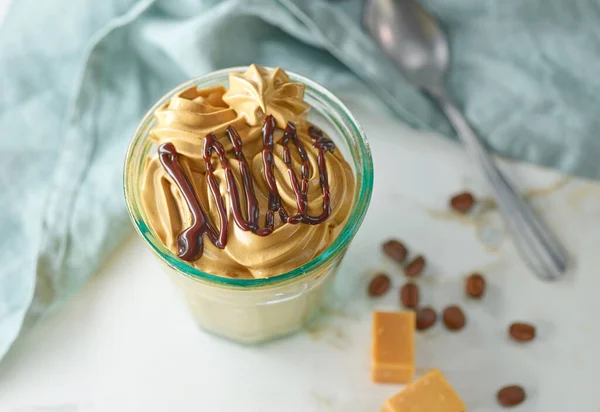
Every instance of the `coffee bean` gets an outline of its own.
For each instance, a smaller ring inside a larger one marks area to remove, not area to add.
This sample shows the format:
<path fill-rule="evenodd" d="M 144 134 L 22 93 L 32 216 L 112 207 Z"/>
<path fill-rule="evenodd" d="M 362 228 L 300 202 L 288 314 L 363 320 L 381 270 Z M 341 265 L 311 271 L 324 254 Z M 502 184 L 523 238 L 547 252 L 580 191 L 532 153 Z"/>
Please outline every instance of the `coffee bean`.
<path fill-rule="evenodd" d="M 415 277 L 419 276 L 422 272 L 425 266 L 425 259 L 423 256 L 419 255 L 413 260 L 405 267 L 405 274 L 409 277 Z"/>
<path fill-rule="evenodd" d="M 400 289 L 400 299 L 402 304 L 405 308 L 409 308 L 413 309 L 417 307 L 419 303 L 419 289 L 415 284 L 411 283 L 407 283 Z"/>
<path fill-rule="evenodd" d="M 390 286 L 390 279 L 386 274 L 380 273 L 375 276 L 371 281 L 369 285 L 368 292 L 370 296 L 375 297 L 380 296 L 386 293 Z"/>
<path fill-rule="evenodd" d="M 525 342 L 530 341 L 534 339 L 536 335 L 536 330 L 534 326 L 530 324 L 524 323 L 512 323 L 509 328 L 509 334 L 513 340 L 520 342 Z"/>
<path fill-rule="evenodd" d="M 484 280 L 483 276 L 479 273 L 474 273 L 466 279 L 465 289 L 468 296 L 475 298 L 480 298 L 484 295 L 486 286 L 485 278 Z"/>
<path fill-rule="evenodd" d="M 450 201 L 450 207 L 456 211 L 463 213 L 467 213 L 473 206 L 475 202 L 474 196 L 468 192 L 462 192 L 452 197 Z"/>
<path fill-rule="evenodd" d="M 520 386 L 516 385 L 512 385 L 501 388 L 497 393 L 497 400 L 502 406 L 509 407 L 515 406 L 521 404 L 525 400 L 526 396 L 524 389 Z"/>
<path fill-rule="evenodd" d="M 466 319 L 464 314 L 462 310 L 457 306 L 453 305 L 446 308 L 443 312 L 443 319 L 444 323 L 448 329 L 454 331 L 462 329 L 466 323 Z"/>
<path fill-rule="evenodd" d="M 433 309 L 429 307 L 425 307 L 417 311 L 416 316 L 416 329 L 420 331 L 425 330 L 429 328 L 434 325 L 437 319 L 437 314 Z"/>
<path fill-rule="evenodd" d="M 401 242 L 397 240 L 390 240 L 383 244 L 383 249 L 384 253 L 396 261 L 402 263 L 405 259 L 407 255 L 407 250 L 405 246 Z"/>

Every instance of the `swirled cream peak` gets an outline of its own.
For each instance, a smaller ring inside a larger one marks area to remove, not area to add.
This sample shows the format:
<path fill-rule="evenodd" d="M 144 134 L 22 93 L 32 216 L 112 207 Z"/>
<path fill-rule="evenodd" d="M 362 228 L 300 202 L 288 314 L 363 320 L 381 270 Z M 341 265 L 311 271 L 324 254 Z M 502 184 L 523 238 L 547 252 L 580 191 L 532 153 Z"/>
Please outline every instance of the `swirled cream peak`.
<path fill-rule="evenodd" d="M 174 95 L 167 104 L 155 112 L 156 124 L 149 134 L 159 148 L 170 142 L 176 151 L 180 171 L 185 177 L 199 206 L 212 226 L 217 230 L 221 224 L 219 210 L 225 210 L 227 219 L 227 242 L 224 248 L 219 248 L 211 241 L 204 239 L 202 257 L 188 263 L 205 272 L 220 276 L 254 278 L 275 276 L 296 268 L 316 257 L 332 243 L 344 227 L 353 205 L 355 182 L 353 171 L 339 150 L 325 151 L 320 155 L 307 118 L 309 107 L 303 99 L 304 85 L 291 82 L 282 69 L 269 70 L 252 65 L 246 73 L 231 73 L 229 90 L 221 87 L 198 90 L 194 87 Z M 161 163 L 159 152 L 151 155 L 146 163 L 142 187 L 142 199 L 147 223 L 158 238 L 177 255 L 181 248 L 180 235 L 192 226 L 195 219 L 181 188 Z M 230 184 L 233 178 L 244 219 L 249 218 L 247 198 L 244 189 L 245 179 L 240 170 L 247 169 L 252 179 L 258 213 L 258 226 L 264 229 L 271 199 L 270 186 L 266 180 L 262 125 L 270 114 L 275 120 L 271 165 L 281 204 L 291 217 L 298 212 L 297 191 L 300 186 L 306 195 L 306 212 L 313 216 L 321 215 L 325 201 L 320 178 L 324 173 L 328 182 L 327 202 L 330 206 L 330 215 L 320 224 L 291 223 L 283 221 L 279 213 L 275 213 L 272 234 L 261 236 L 234 223 L 233 206 Z M 214 152 L 208 155 L 209 174 L 204 149 L 206 137 L 211 132 L 222 146 L 228 169 Z M 242 150 L 247 166 L 243 166 L 226 131 L 229 126 L 235 129 L 242 143 Z M 302 157 L 296 144 L 289 139 L 284 143 L 284 130 L 289 120 L 296 125 L 295 135 L 306 152 Z M 296 183 L 290 177 L 289 162 L 297 177 Z M 306 170 L 307 183 L 302 185 L 302 170 Z M 222 202 L 216 201 L 213 190 L 218 190 Z M 319 162 L 319 156 L 324 156 L 324 162 Z"/>
<path fill-rule="evenodd" d="M 305 122 L 309 107 L 304 101 L 304 84 L 292 82 L 287 74 L 279 68 L 270 71 L 262 67 L 252 64 L 245 73 L 237 72 L 231 73 L 229 78 L 230 82 L 229 89 L 223 96 L 223 100 L 237 113 L 244 117 L 247 123 L 252 126 L 258 126 L 262 124 L 266 115 L 271 114 L 275 119 L 278 127 L 284 129 L 288 121 L 298 124 Z"/>

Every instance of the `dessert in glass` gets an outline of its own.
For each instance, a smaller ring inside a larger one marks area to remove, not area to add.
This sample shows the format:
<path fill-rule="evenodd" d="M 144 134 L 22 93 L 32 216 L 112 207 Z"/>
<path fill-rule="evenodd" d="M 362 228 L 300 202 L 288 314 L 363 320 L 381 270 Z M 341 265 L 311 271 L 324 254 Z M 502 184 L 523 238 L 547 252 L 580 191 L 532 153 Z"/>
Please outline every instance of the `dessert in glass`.
<path fill-rule="evenodd" d="M 351 240 L 361 224 L 370 200 L 373 178 L 372 158 L 364 133 L 344 105 L 323 87 L 303 77 L 282 70 L 252 66 L 217 71 L 186 82 L 165 95 L 143 118 L 135 133 L 127 153 L 124 174 L 125 196 L 131 219 L 142 238 L 166 265 L 167 271 L 184 296 L 197 323 L 207 331 L 242 343 L 258 343 L 289 334 L 309 324 L 318 314 L 326 299 L 337 268 Z"/>

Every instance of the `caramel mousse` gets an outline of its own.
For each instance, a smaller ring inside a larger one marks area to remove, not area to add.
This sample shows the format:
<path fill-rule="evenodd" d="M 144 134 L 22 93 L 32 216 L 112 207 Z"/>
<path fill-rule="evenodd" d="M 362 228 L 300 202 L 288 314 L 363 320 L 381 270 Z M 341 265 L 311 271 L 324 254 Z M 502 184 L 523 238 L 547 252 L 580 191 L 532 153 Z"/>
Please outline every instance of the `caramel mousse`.
<path fill-rule="evenodd" d="M 270 70 L 252 64 L 245 73 L 232 72 L 229 77 L 229 89 L 219 87 L 199 90 L 194 87 L 181 91 L 155 113 L 157 123 L 149 133 L 158 150 L 147 159 L 142 188 L 143 205 L 151 228 L 162 242 L 181 259 L 201 270 L 214 275 L 241 278 L 259 278 L 276 276 L 305 264 L 325 250 L 338 236 L 349 216 L 353 203 L 355 183 L 352 169 L 334 144 L 320 128 L 306 120 L 310 107 L 304 100 L 304 84 L 292 82 L 284 71 L 278 68 Z"/>

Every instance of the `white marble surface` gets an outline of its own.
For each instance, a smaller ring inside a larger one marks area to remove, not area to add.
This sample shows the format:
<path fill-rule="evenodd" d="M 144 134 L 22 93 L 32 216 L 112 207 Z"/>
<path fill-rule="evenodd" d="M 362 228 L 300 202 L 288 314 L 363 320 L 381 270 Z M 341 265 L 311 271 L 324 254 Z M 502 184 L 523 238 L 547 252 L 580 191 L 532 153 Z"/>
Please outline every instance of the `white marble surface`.
<path fill-rule="evenodd" d="M 441 367 L 466 401 L 470 412 L 496 411 L 495 392 L 502 385 L 516 383 L 524 385 L 530 398 L 514 411 L 599 411 L 597 370 L 600 366 L 600 340 L 599 257 L 600 235 L 600 185 L 512 162 L 502 165 L 568 245 L 578 265 L 567 278 L 556 284 L 538 282 L 519 260 L 494 209 L 461 218 L 447 212 L 446 202 L 452 193 L 467 188 L 484 197 L 487 190 L 473 171 L 464 153 L 455 143 L 430 135 L 418 133 L 352 105 L 372 143 L 377 173 L 372 207 L 344 263 L 338 281 L 340 296 L 334 309 L 309 331 L 262 347 L 243 347 L 208 335 L 198 330 L 158 263 L 137 237 L 129 238 L 106 265 L 72 301 L 20 338 L 0 366 L 0 412 L 182 411 L 303 411 L 378 411 L 383 401 L 401 388 L 396 385 L 376 385 L 369 380 L 369 338 L 371 309 L 398 309 L 397 287 L 404 281 L 399 269 L 380 255 L 380 241 L 392 235 L 405 241 L 413 253 L 423 253 L 429 261 L 425 275 L 420 281 L 423 301 L 439 309 L 456 302 L 465 308 L 469 323 L 463 332 L 450 333 L 438 324 L 432 331 L 417 336 L 417 361 L 419 371 L 432 367 Z M 482 302 L 465 301 L 462 290 L 463 276 L 475 270 L 483 271 L 490 283 L 489 292 Z M 515 320 L 533 321 L 539 328 L 539 339 L 525 346 L 512 343 L 506 337 L 507 324 Z M 367 299 L 364 289 L 370 275 L 382 269 L 391 273 L 395 290 L 379 300 Z M 7 0 L 0 0 L 0 13 Z"/>
<path fill-rule="evenodd" d="M 437 366 L 446 373 L 473 412 L 496 411 L 495 392 L 502 385 L 516 383 L 524 385 L 530 395 L 526 403 L 514 411 L 598 411 L 600 402 L 596 392 L 597 369 L 600 365 L 600 326 L 596 316 L 600 311 L 598 266 L 600 238 L 600 186 L 513 162 L 502 165 L 530 196 L 536 209 L 544 215 L 569 246 L 578 263 L 575 271 L 561 282 L 550 284 L 536 280 L 519 260 L 494 209 L 471 217 L 456 217 L 446 210 L 449 195 L 466 187 L 483 196 L 487 193 L 481 181 L 475 176 L 461 148 L 448 140 L 416 132 L 353 106 L 372 143 L 377 173 L 372 206 L 342 268 L 337 284 L 345 296 L 337 301 L 338 307 L 310 331 L 261 347 L 243 347 L 208 335 L 197 329 L 158 263 L 137 237 L 128 239 L 101 272 L 68 304 L 21 338 L 0 366 L 0 411 L 141 411 L 377 411 L 386 398 L 401 389 L 395 385 L 376 385 L 369 380 L 369 338 L 371 309 L 398 309 L 397 287 L 404 280 L 398 268 L 379 254 L 380 241 L 392 235 L 403 239 L 414 253 L 423 253 L 428 260 L 427 272 L 421 281 L 423 301 L 439 309 L 453 302 L 465 307 L 469 324 L 463 332 L 449 333 L 439 324 L 431 331 L 417 336 L 418 371 Z M 465 301 L 462 286 L 464 275 L 480 269 L 490 281 L 489 293 L 481 303 Z M 507 324 L 515 320 L 533 321 L 539 327 L 539 340 L 520 346 L 506 339 Z M 390 271 L 396 289 L 383 298 L 375 300 L 365 297 L 365 286 L 370 274 L 380 270 Z"/>

